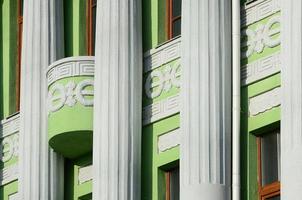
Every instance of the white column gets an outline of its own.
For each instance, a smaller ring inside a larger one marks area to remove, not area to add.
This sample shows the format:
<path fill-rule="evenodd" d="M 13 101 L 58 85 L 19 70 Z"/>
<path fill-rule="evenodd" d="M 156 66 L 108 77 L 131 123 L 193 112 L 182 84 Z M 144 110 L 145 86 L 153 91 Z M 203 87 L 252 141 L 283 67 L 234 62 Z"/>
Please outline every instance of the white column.
<path fill-rule="evenodd" d="M 231 197 L 231 82 L 231 0 L 183 0 L 182 17 L 182 85 L 181 89 L 182 93 L 181 125 L 182 135 L 180 155 L 180 163 L 181 183 L 180 190 L 181 200 L 192 199 L 229 200 Z"/>
<path fill-rule="evenodd" d="M 50 36 L 50 64 L 60 59 L 64 58 L 64 27 L 63 0 L 50 0 L 49 3 L 49 12 L 50 28 L 49 32 Z M 50 147 L 49 152 L 49 163 L 50 167 L 49 172 L 49 179 L 50 183 L 49 187 L 49 196 L 50 196 L 49 200 L 64 200 L 64 157 L 61 155 L 55 152 Z"/>
<path fill-rule="evenodd" d="M 142 75 L 142 63 L 141 20 L 141 0 L 101 0 L 97 6 L 96 50 L 95 60 L 94 113 L 94 123 L 93 170 L 94 174 L 93 181 L 93 200 L 140 200 L 140 178 L 141 133 Z"/>
<path fill-rule="evenodd" d="M 297 200 L 301 199 L 302 177 L 301 168 L 302 170 L 302 97 L 302 48 L 301 44 L 302 36 L 302 2 L 299 0 L 281 0 L 281 9 L 282 13 L 281 18 L 282 29 L 281 36 L 281 54 L 282 58 L 281 71 L 282 81 L 281 85 L 283 92 L 282 91 L 281 122 L 281 200 Z"/>
<path fill-rule="evenodd" d="M 19 198 L 23 200 L 37 200 L 48 199 L 48 147 L 46 121 L 46 103 L 47 87 L 45 71 L 49 63 L 49 18 L 48 20 L 49 8 L 48 1 L 24 0 L 24 20 L 21 69 L 21 94 L 20 117 L 20 156 L 19 160 L 20 164 L 20 169 L 19 190 L 20 194 Z"/>

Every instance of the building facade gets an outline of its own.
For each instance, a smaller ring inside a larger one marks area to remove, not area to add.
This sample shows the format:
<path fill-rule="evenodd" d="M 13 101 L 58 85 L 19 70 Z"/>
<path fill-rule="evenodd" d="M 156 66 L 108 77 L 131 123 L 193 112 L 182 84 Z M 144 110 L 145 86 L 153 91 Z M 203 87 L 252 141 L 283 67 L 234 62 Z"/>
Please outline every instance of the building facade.
<path fill-rule="evenodd" d="M 301 85 L 302 48 L 299 42 L 302 38 L 302 2 L 297 0 L 217 0 L 29 0 L 0 0 L 0 150 L 0 200 L 179 200 L 190 199 L 228 200 L 301 200 L 300 189 L 302 185 L 302 136 L 301 118 L 302 114 Z"/>

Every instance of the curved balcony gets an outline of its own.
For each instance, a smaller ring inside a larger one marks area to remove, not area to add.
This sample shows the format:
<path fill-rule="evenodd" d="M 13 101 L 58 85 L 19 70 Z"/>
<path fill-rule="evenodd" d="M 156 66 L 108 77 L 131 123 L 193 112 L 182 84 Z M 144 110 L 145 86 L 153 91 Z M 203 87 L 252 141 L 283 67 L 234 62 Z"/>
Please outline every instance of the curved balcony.
<path fill-rule="evenodd" d="M 92 151 L 93 125 L 93 113 L 94 63 L 94 57 L 83 56 L 79 57 L 72 57 L 59 60 L 50 65 L 47 70 L 48 98 L 48 131 L 49 145 L 57 152 L 68 158 L 75 158 Z"/>

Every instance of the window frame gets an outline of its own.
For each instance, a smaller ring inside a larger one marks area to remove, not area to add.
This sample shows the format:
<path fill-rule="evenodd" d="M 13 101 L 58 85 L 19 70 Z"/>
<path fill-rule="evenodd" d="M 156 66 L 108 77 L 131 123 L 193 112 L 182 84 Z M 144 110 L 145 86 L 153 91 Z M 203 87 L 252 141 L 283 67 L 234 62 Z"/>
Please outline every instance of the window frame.
<path fill-rule="evenodd" d="M 22 47 L 22 41 L 23 23 L 23 0 L 18 0 L 17 5 L 17 29 L 18 33 L 17 42 L 17 57 L 16 76 L 16 110 L 19 111 L 20 109 L 20 100 L 21 74 L 21 65 Z"/>
<path fill-rule="evenodd" d="M 172 195 L 171 190 L 171 178 L 174 171 L 177 170 L 180 172 L 179 165 L 178 165 L 176 166 L 175 166 L 164 171 L 165 183 L 165 200 L 171 200 Z"/>
<path fill-rule="evenodd" d="M 173 37 L 173 26 L 175 21 L 180 20 L 181 20 L 182 17 L 181 14 L 177 16 L 173 17 L 173 1 L 175 0 L 166 0 L 166 6 L 167 10 L 166 8 L 167 18 L 167 30 L 168 40 L 170 40 L 178 36 Z"/>
<path fill-rule="evenodd" d="M 92 56 L 94 54 L 93 51 L 93 11 L 94 7 L 96 10 L 97 2 L 96 0 L 94 4 L 93 1 L 95 0 L 87 0 L 87 14 L 86 18 L 87 18 L 86 22 L 86 26 L 87 44 L 87 55 Z"/>
<path fill-rule="evenodd" d="M 277 134 L 276 131 L 276 130 L 269 133 L 266 133 L 262 135 L 257 136 L 256 140 L 257 144 L 257 176 L 258 188 L 259 200 L 265 200 L 272 197 L 276 197 L 276 196 L 280 195 L 280 181 L 276 181 L 267 185 L 262 185 L 262 160 L 261 149 L 262 151 L 261 144 L 261 140 L 264 135 L 269 134 Z"/>

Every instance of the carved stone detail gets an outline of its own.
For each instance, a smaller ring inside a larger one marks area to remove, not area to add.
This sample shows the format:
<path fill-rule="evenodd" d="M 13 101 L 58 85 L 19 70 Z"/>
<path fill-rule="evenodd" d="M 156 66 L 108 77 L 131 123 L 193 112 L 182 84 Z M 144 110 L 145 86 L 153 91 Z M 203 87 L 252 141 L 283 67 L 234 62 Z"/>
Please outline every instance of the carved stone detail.
<path fill-rule="evenodd" d="M 90 166 L 87 166 L 79 168 L 78 179 L 78 183 L 81 184 L 82 184 L 91 180 L 92 180 L 92 165 L 88 165 Z"/>
<path fill-rule="evenodd" d="M 19 200 L 19 196 L 18 193 L 14 193 L 14 194 L 9 195 L 9 200 Z"/>
<path fill-rule="evenodd" d="M 14 165 L 9 166 L 3 169 L 1 174 L 0 175 L 0 186 L 4 185 L 18 179 L 18 168 L 19 168 L 18 164 L 14 164 Z"/>
<path fill-rule="evenodd" d="M 161 153 L 173 148 L 179 145 L 180 143 L 180 130 L 178 129 L 172 131 L 159 136 L 158 139 L 158 152 Z"/>
<path fill-rule="evenodd" d="M 266 111 L 278 106 L 281 104 L 281 89 L 282 88 L 278 87 L 274 89 L 266 92 L 257 96 L 250 98 L 249 103 L 249 110 L 250 116 L 255 116 Z"/>
<path fill-rule="evenodd" d="M 243 66 L 242 65 L 241 72 L 241 81 L 242 85 L 246 85 L 264 78 L 280 71 L 280 67 L 281 63 L 280 58 L 280 51 L 276 53 L 265 57 L 256 61 Z"/>
<path fill-rule="evenodd" d="M 280 11 L 280 0 L 258 0 L 254 3 L 249 4 L 246 6 L 242 7 L 241 12 L 241 25 L 242 27 L 247 26 L 263 19 L 279 11 Z"/>
<path fill-rule="evenodd" d="M 146 125 L 154 122 L 166 117 L 170 116 L 179 112 L 180 108 L 180 98 L 179 94 L 172 96 L 167 98 L 163 100 L 144 107 L 143 110 L 143 125 Z"/>

